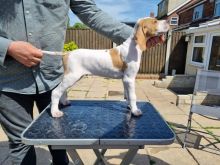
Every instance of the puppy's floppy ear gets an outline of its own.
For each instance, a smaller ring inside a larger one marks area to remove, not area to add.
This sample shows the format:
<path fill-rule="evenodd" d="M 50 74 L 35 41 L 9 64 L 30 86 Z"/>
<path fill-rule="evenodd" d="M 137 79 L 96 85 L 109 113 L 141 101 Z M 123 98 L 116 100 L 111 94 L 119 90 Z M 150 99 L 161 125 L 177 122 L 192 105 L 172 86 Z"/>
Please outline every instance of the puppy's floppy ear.
<path fill-rule="evenodd" d="M 144 32 L 143 28 L 141 24 L 141 21 L 139 21 L 135 24 L 134 31 L 134 38 L 136 42 L 139 46 L 142 51 L 146 50 L 146 44 L 147 40 L 145 35 Z"/>

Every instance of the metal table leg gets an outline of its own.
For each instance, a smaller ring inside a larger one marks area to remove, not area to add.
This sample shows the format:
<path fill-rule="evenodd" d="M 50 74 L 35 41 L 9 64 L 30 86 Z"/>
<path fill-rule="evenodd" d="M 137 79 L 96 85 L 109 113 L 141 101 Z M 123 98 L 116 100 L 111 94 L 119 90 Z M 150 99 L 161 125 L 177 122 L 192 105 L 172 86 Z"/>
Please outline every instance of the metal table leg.
<path fill-rule="evenodd" d="M 68 149 L 67 151 L 72 160 L 74 164 L 75 165 L 84 165 L 84 164 L 80 157 L 75 149 Z"/>
<path fill-rule="evenodd" d="M 95 161 L 94 165 L 99 165 L 99 164 L 103 165 L 107 165 L 107 161 L 105 160 L 104 155 L 107 150 L 108 149 L 102 149 L 101 151 L 98 149 L 93 149 L 93 150 L 95 153 L 97 157 L 96 161 Z"/>
<path fill-rule="evenodd" d="M 129 149 L 129 151 L 127 152 L 120 165 L 129 165 L 137 153 L 139 149 L 140 148 L 132 148 L 134 149 Z"/>
<path fill-rule="evenodd" d="M 125 156 L 120 164 L 121 165 L 129 165 L 137 153 L 139 149 L 144 148 L 144 146 L 138 146 L 134 147 L 130 146 L 128 147 L 122 146 L 124 147 L 108 147 L 110 148 L 119 149 L 117 148 L 129 149 Z M 67 151 L 73 161 L 74 165 L 84 165 L 84 164 L 77 152 L 76 149 L 72 148 L 72 146 L 52 146 L 54 150 L 55 149 L 67 149 Z M 107 150 L 106 148 L 104 149 L 95 149 L 97 148 L 93 149 L 93 150 L 97 158 L 94 164 L 95 165 L 106 165 L 108 164 L 104 156 Z M 84 148 L 86 147 L 81 147 L 81 149 Z"/>

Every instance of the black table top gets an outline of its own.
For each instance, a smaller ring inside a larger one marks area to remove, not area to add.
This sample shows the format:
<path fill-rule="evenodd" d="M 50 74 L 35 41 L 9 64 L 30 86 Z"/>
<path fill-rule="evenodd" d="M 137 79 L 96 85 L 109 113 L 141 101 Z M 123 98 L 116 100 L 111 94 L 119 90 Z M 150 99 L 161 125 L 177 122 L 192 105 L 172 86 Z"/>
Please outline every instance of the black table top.
<path fill-rule="evenodd" d="M 94 100 L 82 101 L 76 100 L 71 102 L 71 105 L 61 109 L 63 110 L 64 116 L 60 118 L 55 118 L 51 117 L 49 107 L 44 110 L 35 121 L 33 121 L 23 133 L 22 138 L 24 143 L 32 145 L 40 144 L 47 145 L 137 145 L 170 144 L 174 141 L 175 135 L 164 120 L 150 103 L 144 102 L 138 102 L 137 104 L 144 114 L 139 117 L 132 116 L 127 108 L 126 102 L 122 101 L 106 101 Z"/>

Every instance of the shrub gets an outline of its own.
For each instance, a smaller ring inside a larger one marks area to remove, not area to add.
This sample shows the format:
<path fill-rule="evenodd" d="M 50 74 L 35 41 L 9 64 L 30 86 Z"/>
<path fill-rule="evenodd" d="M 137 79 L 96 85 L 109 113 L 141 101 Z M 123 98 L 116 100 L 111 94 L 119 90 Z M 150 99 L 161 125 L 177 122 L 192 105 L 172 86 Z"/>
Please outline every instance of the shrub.
<path fill-rule="evenodd" d="M 88 29 L 88 26 L 84 25 L 86 24 L 80 23 L 76 23 L 72 26 L 68 26 L 68 29 Z"/>
<path fill-rule="evenodd" d="M 78 47 L 76 43 L 72 41 L 71 42 L 64 44 L 64 46 L 63 50 L 66 51 L 71 51 L 77 49 L 78 49 Z"/>

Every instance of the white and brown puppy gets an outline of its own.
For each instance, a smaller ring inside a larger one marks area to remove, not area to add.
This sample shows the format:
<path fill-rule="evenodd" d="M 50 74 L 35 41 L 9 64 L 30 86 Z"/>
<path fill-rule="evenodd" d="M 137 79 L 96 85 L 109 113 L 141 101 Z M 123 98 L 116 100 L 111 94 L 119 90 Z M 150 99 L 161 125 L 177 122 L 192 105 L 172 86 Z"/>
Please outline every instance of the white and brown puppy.
<path fill-rule="evenodd" d="M 122 44 L 112 49 L 108 50 L 101 50 L 79 49 L 69 52 L 65 55 L 64 64 L 65 73 L 64 74 L 63 80 L 52 92 L 51 113 L 53 117 L 61 117 L 64 113 L 58 109 L 59 100 L 63 105 L 68 104 L 68 101 L 66 97 L 66 90 L 73 85 L 84 75 L 90 74 L 104 77 L 117 78 L 121 78 L 123 81 L 125 97 L 127 99 L 132 115 L 138 116 L 142 114 L 141 110 L 137 107 L 136 103 L 135 84 L 135 78 L 138 72 L 141 60 L 141 55 L 144 50 L 146 50 L 146 44 L 148 39 L 161 33 L 166 33 L 169 29 L 168 23 L 164 20 L 156 20 L 155 18 L 147 17 L 138 20 L 136 24 L 134 29 L 134 33 Z M 61 53 L 44 51 L 44 53 L 51 54 L 63 54 Z"/>

